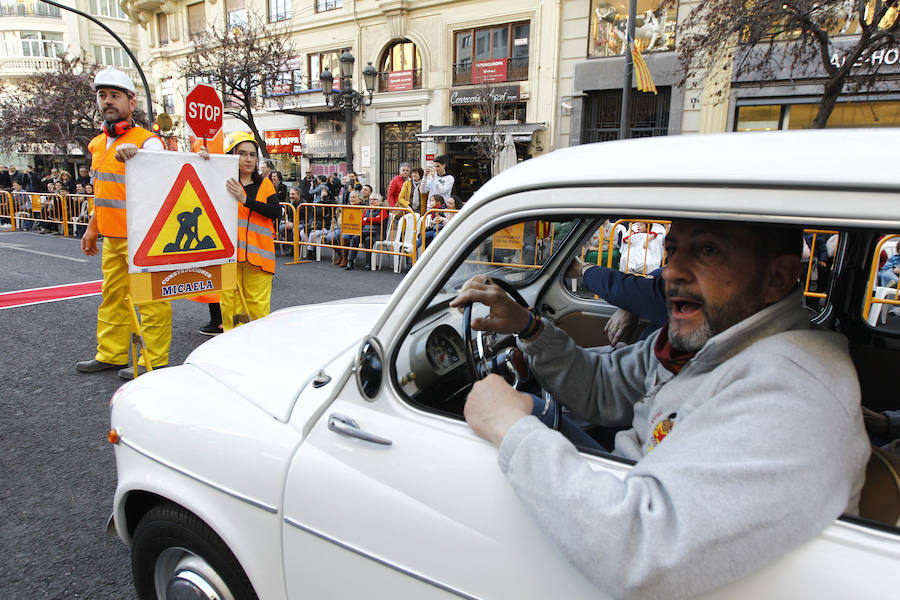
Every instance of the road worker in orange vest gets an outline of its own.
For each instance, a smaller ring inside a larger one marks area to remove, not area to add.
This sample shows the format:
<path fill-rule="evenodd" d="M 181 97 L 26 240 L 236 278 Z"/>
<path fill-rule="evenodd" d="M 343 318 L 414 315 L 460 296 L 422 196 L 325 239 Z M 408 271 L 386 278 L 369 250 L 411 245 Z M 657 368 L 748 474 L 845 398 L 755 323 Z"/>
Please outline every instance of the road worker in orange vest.
<path fill-rule="evenodd" d="M 140 356 L 139 365 L 127 368 L 131 336 L 130 306 L 126 300 L 129 290 L 128 281 L 126 215 L 125 162 L 136 155 L 138 149 L 165 150 L 162 140 L 149 131 L 132 123 L 132 115 L 136 108 L 135 89 L 133 82 L 126 74 L 112 67 L 108 67 L 96 74 L 92 88 L 96 95 L 99 110 L 104 119 L 101 132 L 88 145 L 92 157 L 92 180 L 94 191 L 94 211 L 81 242 L 82 251 L 89 256 L 97 255 L 97 237 L 103 234 L 102 255 L 102 301 L 98 310 L 97 333 L 97 351 L 94 359 L 76 363 L 77 371 L 90 373 L 116 368 L 120 378 L 130 379 L 146 370 L 145 355 Z M 167 366 L 171 335 L 171 302 L 155 302 L 139 306 L 145 353 L 153 368 Z"/>
<path fill-rule="evenodd" d="M 239 156 L 239 179 L 229 178 L 226 183 L 226 189 L 238 203 L 237 274 L 237 286 L 235 290 L 220 292 L 223 329 L 227 331 L 240 323 L 266 316 L 270 311 L 272 280 L 275 270 L 274 226 L 272 222 L 280 216 L 281 209 L 274 186 L 269 179 L 258 173 L 259 148 L 253 134 L 239 131 L 226 136 L 224 143 L 225 152 Z M 208 153 L 204 147 L 199 154 L 208 159 Z"/>

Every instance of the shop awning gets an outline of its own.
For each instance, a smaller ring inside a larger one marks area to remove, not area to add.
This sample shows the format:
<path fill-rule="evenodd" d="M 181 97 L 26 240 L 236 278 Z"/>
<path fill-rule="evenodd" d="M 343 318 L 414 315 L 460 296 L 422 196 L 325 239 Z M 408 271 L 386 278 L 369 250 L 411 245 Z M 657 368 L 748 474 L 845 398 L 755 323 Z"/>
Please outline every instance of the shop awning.
<path fill-rule="evenodd" d="M 460 142 L 474 142 L 483 137 L 491 135 L 496 132 L 503 139 L 507 132 L 511 133 L 515 142 L 530 142 L 535 131 L 547 128 L 545 123 L 526 123 L 524 124 L 498 124 L 493 131 L 487 127 L 463 126 L 431 126 L 428 130 L 415 135 L 419 141 Z"/>

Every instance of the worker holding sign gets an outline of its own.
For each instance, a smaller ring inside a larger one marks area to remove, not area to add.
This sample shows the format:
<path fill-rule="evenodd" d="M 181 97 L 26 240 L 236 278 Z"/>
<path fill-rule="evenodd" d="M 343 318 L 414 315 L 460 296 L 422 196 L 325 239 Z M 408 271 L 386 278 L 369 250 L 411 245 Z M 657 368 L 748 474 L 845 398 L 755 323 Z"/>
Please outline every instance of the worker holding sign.
<path fill-rule="evenodd" d="M 131 379 L 146 369 L 145 359 L 154 368 L 167 366 L 171 334 L 171 303 L 163 301 L 140 305 L 141 325 L 145 347 L 138 366 L 127 367 L 131 335 L 131 308 L 127 299 L 129 290 L 126 215 L 125 161 L 135 156 L 138 149 L 165 150 L 162 140 L 149 131 L 134 124 L 131 117 L 136 107 L 134 83 L 126 74 L 112 67 L 107 67 L 96 75 L 92 88 L 95 92 L 99 109 L 104 118 L 102 132 L 88 144 L 91 150 L 95 209 L 81 242 L 82 251 L 89 256 L 98 254 L 97 241 L 99 234 L 104 236 L 102 251 L 102 301 L 98 310 L 97 331 L 97 351 L 94 359 L 76 363 L 76 370 L 89 373 L 118 368 L 120 378 Z"/>
<path fill-rule="evenodd" d="M 237 288 L 231 291 L 223 291 L 220 295 L 223 327 L 226 331 L 243 322 L 260 318 L 270 313 L 272 278 L 275 271 L 274 220 L 280 216 L 280 207 L 275 189 L 270 180 L 261 176 L 257 169 L 259 148 L 253 135 L 245 132 L 235 132 L 225 138 L 225 153 L 239 155 L 239 179 L 229 178 L 225 187 L 238 203 L 237 272 Z M 201 149 L 200 155 L 208 158 L 207 150 Z"/>

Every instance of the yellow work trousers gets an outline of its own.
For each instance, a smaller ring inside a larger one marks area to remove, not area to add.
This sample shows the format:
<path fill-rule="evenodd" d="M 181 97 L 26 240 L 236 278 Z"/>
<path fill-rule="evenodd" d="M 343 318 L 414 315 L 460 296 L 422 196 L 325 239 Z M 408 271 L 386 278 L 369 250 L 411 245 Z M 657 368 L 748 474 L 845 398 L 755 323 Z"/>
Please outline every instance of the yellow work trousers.
<path fill-rule="evenodd" d="M 113 364 L 129 364 L 131 332 L 130 306 L 126 299 L 129 293 L 126 239 L 105 237 L 102 244 L 102 301 L 98 309 L 97 330 L 97 347 L 96 360 Z M 142 334 L 146 346 L 145 351 L 153 368 L 168 365 L 171 336 L 171 303 L 167 301 L 139 305 Z M 147 366 L 142 354 L 139 361 L 141 365 Z"/>
<path fill-rule="evenodd" d="M 233 290 L 220 292 L 220 302 L 223 324 L 223 330 L 227 331 L 235 326 L 233 318 L 237 315 L 245 315 L 250 321 L 269 315 L 273 275 L 256 266 L 246 262 L 239 262 L 237 266 L 236 274 L 237 288 Z M 240 295 L 242 293 L 246 306 L 247 313 Z"/>

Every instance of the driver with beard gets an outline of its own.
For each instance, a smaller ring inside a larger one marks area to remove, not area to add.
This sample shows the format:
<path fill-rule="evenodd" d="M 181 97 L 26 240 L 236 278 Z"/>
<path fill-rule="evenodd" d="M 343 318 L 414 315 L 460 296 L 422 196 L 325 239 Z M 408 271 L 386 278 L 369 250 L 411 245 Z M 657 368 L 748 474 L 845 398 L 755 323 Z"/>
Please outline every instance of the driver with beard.
<path fill-rule="evenodd" d="M 465 407 L 465 418 L 475 432 L 499 447 L 498 464 L 533 517 L 579 571 L 612 597 L 673 598 L 693 596 L 746 576 L 814 537 L 845 512 L 855 514 L 869 453 L 861 412 L 859 386 L 843 335 L 811 330 L 798 285 L 802 245 L 801 230 L 725 222 L 675 221 L 666 240 L 667 263 L 664 274 L 669 322 L 647 339 L 605 355 L 579 348 L 567 334 L 515 302 L 495 284 L 480 276 L 468 281 L 451 307 L 478 301 L 491 309 L 487 317 L 473 320 L 473 329 L 515 334 L 540 385 L 574 412 L 598 426 L 632 426 L 616 435 L 614 454 L 637 462 L 623 480 L 607 472 L 593 470 L 568 439 L 541 423 L 534 397 L 518 392 L 496 374 L 474 384 Z"/>

